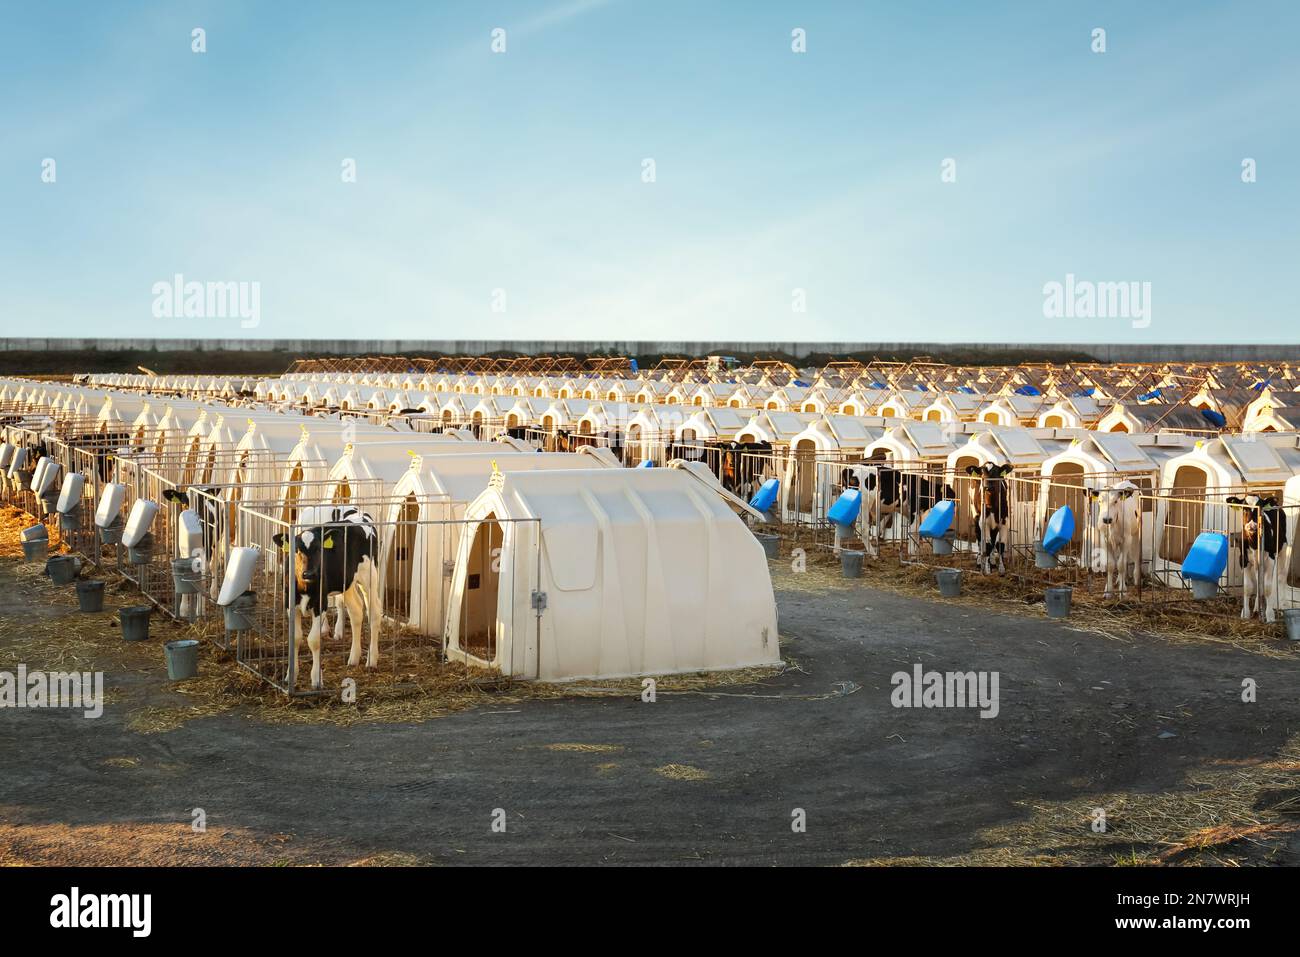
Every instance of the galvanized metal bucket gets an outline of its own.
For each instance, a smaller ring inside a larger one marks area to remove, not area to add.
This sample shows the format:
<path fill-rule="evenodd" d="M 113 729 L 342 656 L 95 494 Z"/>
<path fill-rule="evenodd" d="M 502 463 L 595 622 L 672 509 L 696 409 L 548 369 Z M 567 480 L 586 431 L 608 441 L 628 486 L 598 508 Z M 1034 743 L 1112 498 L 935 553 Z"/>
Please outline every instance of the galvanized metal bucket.
<path fill-rule="evenodd" d="M 943 597 L 954 598 L 959 596 L 961 591 L 962 571 L 958 569 L 942 568 L 935 571 L 935 577 L 940 593 Z"/>
<path fill-rule="evenodd" d="M 231 604 L 223 606 L 224 626 L 227 631 L 244 631 L 254 627 L 254 617 L 256 602 L 256 591 L 249 590 L 238 596 Z"/>
<path fill-rule="evenodd" d="M 845 550 L 840 553 L 842 577 L 856 579 L 861 577 L 865 552 L 861 551 Z"/>
<path fill-rule="evenodd" d="M 188 595 L 200 593 L 201 575 L 194 567 L 194 560 L 187 558 L 172 559 L 171 567 L 175 594 L 180 595 Z"/>
<path fill-rule="evenodd" d="M 190 679 L 198 675 L 198 663 L 199 641 L 192 639 L 183 639 L 167 642 L 164 646 L 169 679 L 174 681 Z"/>
<path fill-rule="evenodd" d="M 152 606 L 145 605 L 141 606 L 127 606 L 119 609 L 123 639 L 129 641 L 140 641 L 147 640 L 149 636 L 149 622 Z"/>
<path fill-rule="evenodd" d="M 48 548 L 49 544 L 48 539 L 43 538 L 21 542 L 24 560 L 28 562 L 37 562 L 46 558 L 48 554 Z"/>
<path fill-rule="evenodd" d="M 1065 618 L 1069 616 L 1071 607 L 1072 587 L 1067 586 L 1046 587 L 1045 594 L 1045 605 L 1047 616 L 1051 618 Z"/>
<path fill-rule="evenodd" d="M 152 533 L 147 533 L 135 546 L 129 546 L 127 550 L 129 563 L 136 565 L 151 564 L 153 557 L 154 541 Z"/>
<path fill-rule="evenodd" d="M 74 581 L 79 573 L 81 565 L 80 559 L 69 555 L 58 555 L 48 558 L 45 568 L 46 573 L 54 584 L 65 585 Z"/>
<path fill-rule="evenodd" d="M 1300 641 L 1300 608 L 1292 608 L 1290 609 L 1285 609 L 1281 612 L 1287 639 L 1294 641 Z"/>
<path fill-rule="evenodd" d="M 101 580 L 82 580 L 75 583 L 80 611 L 88 613 L 103 611 L 105 581 Z"/>

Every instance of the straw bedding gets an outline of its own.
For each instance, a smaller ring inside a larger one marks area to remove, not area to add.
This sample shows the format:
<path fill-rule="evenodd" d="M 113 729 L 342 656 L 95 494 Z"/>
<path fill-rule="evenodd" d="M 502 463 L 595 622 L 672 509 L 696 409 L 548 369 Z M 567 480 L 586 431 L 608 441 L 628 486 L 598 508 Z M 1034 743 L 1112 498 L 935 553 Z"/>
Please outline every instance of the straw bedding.
<path fill-rule="evenodd" d="M 343 702 L 341 695 L 290 698 L 236 663 L 233 651 L 222 651 L 215 643 L 222 625 L 213 617 L 193 625 L 174 621 L 157 610 L 151 617 L 149 641 L 123 642 L 115 609 L 145 601 L 132 584 L 111 573 L 85 568 L 82 576 L 106 578 L 104 613 L 79 614 L 74 589 L 51 584 L 39 564 L 0 557 L 0 574 L 14 590 L 8 600 L 21 603 L 22 616 L 0 615 L 0 645 L 9 659 L 25 662 L 30 670 L 104 671 L 107 702 L 126 707 L 129 727 L 142 734 L 167 732 L 195 719 L 230 712 L 269 722 L 349 725 L 365 722 L 418 722 L 480 707 L 505 707 L 531 700 L 642 695 L 641 678 L 560 684 L 515 681 L 494 672 L 441 661 L 436 643 L 406 640 L 373 671 L 345 667 L 345 644 L 337 639 L 326 645 L 327 681 L 336 688 L 346 676 L 356 679 L 356 702 Z M 726 672 L 657 677 L 657 694 L 687 693 L 755 684 L 779 674 L 782 668 L 752 668 Z M 183 638 L 200 638 L 199 677 L 181 682 L 167 682 L 162 643 Z M 0 529 L 0 545 L 16 544 L 18 531 L 32 522 L 20 511 L 17 518 L 6 514 Z M 304 641 L 301 661 L 308 661 Z"/>

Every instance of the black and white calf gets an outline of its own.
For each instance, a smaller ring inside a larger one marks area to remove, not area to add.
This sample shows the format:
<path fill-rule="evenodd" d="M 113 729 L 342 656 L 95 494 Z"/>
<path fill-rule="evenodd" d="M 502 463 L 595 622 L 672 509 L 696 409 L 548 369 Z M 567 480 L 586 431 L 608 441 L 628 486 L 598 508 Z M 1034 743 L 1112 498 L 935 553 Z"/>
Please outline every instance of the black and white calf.
<path fill-rule="evenodd" d="M 995 556 L 999 574 L 1006 574 L 1005 557 L 1007 530 L 1010 512 L 1009 488 L 1005 478 L 1014 470 L 1011 464 L 986 463 L 982 465 L 971 465 L 966 468 L 967 475 L 979 479 L 978 483 L 971 483 L 971 515 L 976 532 L 979 566 L 983 574 L 990 574 Z"/>
<path fill-rule="evenodd" d="M 285 556 L 292 558 L 287 584 L 296 610 L 292 613 L 290 656 L 296 661 L 301 614 L 309 615 L 311 622 L 307 642 L 312 654 L 311 688 L 319 690 L 322 686 L 320 657 L 322 620 L 331 596 L 339 595 L 348 617 L 352 638 L 349 666 L 359 665 L 361 653 L 361 622 L 369 612 L 369 650 L 366 667 L 373 668 L 378 664 L 381 583 L 380 579 L 378 530 L 372 517 L 353 506 L 326 506 L 302 509 L 297 522 L 299 529 L 291 546 L 285 533 L 277 533 L 273 539 Z"/>
<path fill-rule="evenodd" d="M 893 532 L 897 522 L 900 541 L 907 538 L 909 553 L 915 555 L 919 549 L 918 540 L 910 534 L 913 521 L 923 518 L 930 509 L 950 493 L 941 477 L 927 475 L 911 470 L 901 470 L 889 465 L 861 464 L 845 469 L 841 480 L 844 487 L 858 487 L 861 495 L 859 525 L 865 550 L 874 558 L 877 554 L 877 545 L 887 529 Z"/>
<path fill-rule="evenodd" d="M 726 490 L 747 498 L 755 494 L 767 476 L 766 472 L 770 470 L 772 446 L 770 441 L 754 442 L 741 442 L 731 441 L 720 445 L 718 472 L 720 482 Z"/>
<path fill-rule="evenodd" d="M 1229 496 L 1226 501 L 1243 509 L 1243 529 L 1241 538 L 1240 563 L 1243 569 L 1243 608 L 1241 616 L 1242 620 L 1252 618 L 1255 603 L 1264 622 L 1275 621 L 1277 561 L 1288 541 L 1286 516 L 1275 496 L 1263 497 L 1251 494 L 1244 496 Z"/>

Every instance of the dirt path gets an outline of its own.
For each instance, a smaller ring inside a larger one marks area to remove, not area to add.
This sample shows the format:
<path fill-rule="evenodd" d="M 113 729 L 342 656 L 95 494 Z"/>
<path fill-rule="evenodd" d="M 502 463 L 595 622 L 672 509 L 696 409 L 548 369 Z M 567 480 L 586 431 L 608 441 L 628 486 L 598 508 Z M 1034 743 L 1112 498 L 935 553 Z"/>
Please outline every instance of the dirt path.
<path fill-rule="evenodd" d="M 1300 674 L 1294 660 L 1223 646 L 1144 639 L 1128 644 L 1037 618 L 886 592 L 815 570 L 797 576 L 774 565 L 786 655 L 796 666 L 758 685 L 659 696 L 652 705 L 636 696 L 523 701 L 483 706 L 422 723 L 268 724 L 234 712 L 191 720 L 165 733 L 139 734 L 128 717 L 140 703 L 167 696 L 158 643 L 127 669 L 106 668 L 111 700 L 99 720 L 57 710 L 0 710 L 0 863 L 746 863 L 750 864 L 1065 861 L 1299 861 L 1290 840 L 1298 760 L 1289 743 L 1300 730 Z M 984 720 L 974 709 L 901 709 L 890 706 L 891 675 L 920 663 L 926 670 L 999 672 L 998 715 Z M 0 670 L 12 670 L 24 627 L 70 611 L 38 607 L 11 560 L 0 561 Z M 1090 828 L 1095 806 L 1107 811 L 1106 833 Z M 1246 677 L 1259 686 L 1255 704 L 1240 700 Z M 195 807 L 206 814 L 207 833 L 189 829 Z M 806 833 L 791 830 L 797 809 L 806 815 Z"/>

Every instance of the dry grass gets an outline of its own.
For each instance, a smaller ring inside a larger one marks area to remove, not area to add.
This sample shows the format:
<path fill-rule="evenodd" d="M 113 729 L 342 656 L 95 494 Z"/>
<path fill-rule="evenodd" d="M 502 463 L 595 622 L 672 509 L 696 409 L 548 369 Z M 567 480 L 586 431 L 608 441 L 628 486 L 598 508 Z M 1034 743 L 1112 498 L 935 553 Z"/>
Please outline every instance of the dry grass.
<path fill-rule="evenodd" d="M 708 772 L 694 766 L 679 764 L 669 764 L 655 769 L 656 773 L 671 780 L 688 781 L 698 781 L 707 780 L 710 776 Z"/>
<path fill-rule="evenodd" d="M 971 852 L 950 858 L 905 857 L 852 860 L 847 863 L 854 866 L 1097 864 L 1148 865 L 1171 864 L 1237 864 L 1245 854 L 1268 857 L 1280 840 L 1300 829 L 1300 822 L 1294 818 L 1300 804 L 1300 735 L 1296 737 L 1272 760 L 1206 767 L 1190 772 L 1178 790 L 1158 793 L 1102 793 L 1057 803 L 1021 802 L 1029 815 L 1023 820 L 981 832 Z M 1105 832 L 1092 830 L 1097 808 L 1105 810 Z"/>
<path fill-rule="evenodd" d="M 436 648 L 430 647 L 423 656 L 405 656 L 402 668 L 366 672 L 363 668 L 345 669 L 337 676 L 357 678 L 357 700 L 349 704 L 336 695 L 307 698 L 290 698 L 236 665 L 230 657 L 207 644 L 203 650 L 199 677 L 176 685 L 173 689 L 191 700 L 187 705 L 143 707 L 131 713 L 129 727 L 143 734 L 170 731 L 193 719 L 234 711 L 259 720 L 276 723 L 320 723 L 351 725 L 368 722 L 415 723 L 480 707 L 503 708 L 529 701 L 567 698 L 640 696 L 642 688 L 638 679 L 593 683 L 580 686 L 509 680 L 496 673 L 468 667 L 457 662 L 440 663 Z M 764 668 L 729 672 L 674 676 L 658 679 L 662 691 L 702 690 L 750 684 L 778 673 L 778 669 Z M 610 746 L 561 744 L 553 750 L 602 750 Z"/>
<path fill-rule="evenodd" d="M 1268 626 L 1257 619 L 1244 621 L 1239 617 L 1240 605 L 1238 599 L 1222 598 L 1202 602 L 1181 598 L 1175 590 L 1145 584 L 1144 598 L 1104 599 L 1100 591 L 1076 586 L 1073 591 L 1071 616 L 1060 623 L 1071 629 L 1126 643 L 1151 635 L 1170 641 L 1188 643 L 1216 643 L 1274 658 L 1300 658 L 1300 643 L 1285 641 L 1280 622 Z M 1044 589 L 1050 584 L 1062 583 L 1059 572 L 1039 580 L 1020 579 L 1012 575 L 985 575 L 950 561 L 949 566 L 963 568 L 961 597 L 954 599 L 941 598 L 935 583 L 933 567 L 902 563 L 886 553 L 878 560 L 864 563 L 861 581 L 889 591 L 998 612 L 1042 618 Z M 839 563 L 826 552 L 810 552 L 809 570 L 839 582 Z"/>
<path fill-rule="evenodd" d="M 20 531 L 34 524 L 38 521 L 23 510 L 13 506 L 2 506 L 0 510 L 0 558 L 22 557 Z M 57 538 L 57 531 L 51 530 L 51 541 Z M 51 555 L 57 550 L 51 545 Z"/>
<path fill-rule="evenodd" d="M 135 586 L 120 577 L 85 568 L 82 576 L 106 578 L 104 613 L 79 614 L 74 589 L 50 584 L 41 564 L 1 559 L 27 614 L 0 617 L 0 644 L 8 658 L 26 663 L 33 670 L 104 671 L 112 687 L 106 693 L 106 702 L 129 706 L 128 727 L 142 734 L 169 732 L 195 719 L 233 712 L 267 722 L 351 725 L 363 722 L 419 722 L 481 707 L 508 707 L 528 701 L 567 698 L 641 696 L 641 678 L 562 684 L 516 681 L 494 672 L 441 661 L 437 644 L 408 642 L 377 669 L 347 668 L 341 659 L 340 644 L 327 645 L 326 676 L 331 686 L 338 688 L 344 678 L 356 679 L 356 700 L 347 703 L 338 692 L 325 696 L 290 698 L 236 663 L 233 652 L 223 651 L 213 641 L 220 636 L 220 621 L 212 617 L 193 625 L 174 621 L 157 609 L 151 617 L 149 641 L 122 641 L 116 608 L 145 602 Z M 781 668 L 752 668 L 733 671 L 656 677 L 657 693 L 692 693 L 755 684 L 780 673 Z M 161 643 L 187 637 L 201 639 L 199 677 L 182 682 L 168 683 Z M 13 508 L 0 531 L 0 543 L 17 542 L 17 531 L 32 523 L 27 514 Z M 157 679 L 137 683 L 145 687 L 122 688 L 119 679 L 129 674 Z M 559 745 L 556 750 L 600 748 L 596 745 Z M 163 700 L 140 701 L 141 695 Z"/>

